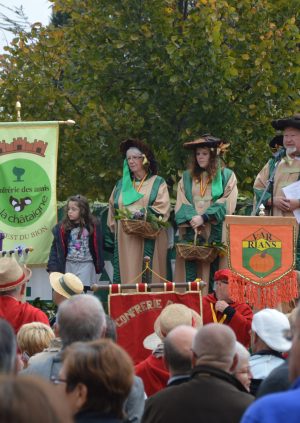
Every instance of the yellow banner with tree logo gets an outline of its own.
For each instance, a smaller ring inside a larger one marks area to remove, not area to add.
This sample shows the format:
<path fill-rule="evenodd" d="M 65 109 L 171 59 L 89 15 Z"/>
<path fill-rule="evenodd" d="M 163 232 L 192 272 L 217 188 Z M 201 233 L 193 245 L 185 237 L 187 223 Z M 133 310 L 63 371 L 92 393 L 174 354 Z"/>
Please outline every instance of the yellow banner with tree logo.
<path fill-rule="evenodd" d="M 57 220 L 56 185 L 57 161 L 59 130 L 59 122 L 14 122 L 10 123 L 0 123 L 0 231 L 5 234 L 3 249 L 8 250 L 24 247 L 32 247 L 33 251 L 28 257 L 27 263 L 37 265 L 47 263 L 52 239 L 51 230 Z"/>

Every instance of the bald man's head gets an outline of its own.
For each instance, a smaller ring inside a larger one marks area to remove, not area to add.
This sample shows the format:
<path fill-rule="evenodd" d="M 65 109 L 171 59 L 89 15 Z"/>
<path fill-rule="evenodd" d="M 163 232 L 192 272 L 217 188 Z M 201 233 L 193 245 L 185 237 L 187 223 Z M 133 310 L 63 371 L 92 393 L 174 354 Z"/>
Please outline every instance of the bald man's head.
<path fill-rule="evenodd" d="M 193 350 L 194 354 L 193 365 L 208 365 L 219 368 L 228 372 L 232 372 L 236 366 L 237 362 L 236 351 L 236 337 L 232 329 L 225 325 L 215 323 L 211 323 L 204 326 L 198 330 L 193 342 Z"/>
<path fill-rule="evenodd" d="M 173 329 L 169 333 L 164 340 L 164 355 L 165 361 L 169 369 L 171 376 L 186 374 L 190 371 L 192 364 L 192 353 L 191 351 L 193 340 L 198 330 L 190 326 L 180 325 Z"/>

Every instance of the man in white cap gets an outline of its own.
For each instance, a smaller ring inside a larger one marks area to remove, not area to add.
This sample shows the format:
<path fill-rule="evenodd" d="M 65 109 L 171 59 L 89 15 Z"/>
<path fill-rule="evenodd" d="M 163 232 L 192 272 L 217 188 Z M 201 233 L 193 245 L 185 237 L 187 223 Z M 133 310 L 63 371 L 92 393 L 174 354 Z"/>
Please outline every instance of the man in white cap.
<path fill-rule="evenodd" d="M 164 353 L 163 348 L 163 342 L 165 338 L 171 330 L 180 325 L 185 325 L 197 328 L 202 327 L 202 320 L 200 315 L 190 308 L 182 304 L 176 304 L 171 304 L 165 307 L 154 323 L 154 330 L 160 342 L 148 357 L 140 363 L 135 366 L 136 375 L 142 378 L 147 396 L 151 396 L 162 389 L 166 387 L 170 375 L 163 358 Z"/>
<path fill-rule="evenodd" d="M 22 301 L 25 295 L 26 285 L 30 278 L 32 273 L 30 269 L 25 266 L 21 266 L 17 261 L 14 256 L 0 258 L 0 317 L 8 321 L 12 326 L 16 334 L 23 324 L 37 321 L 49 325 L 49 321 L 48 318 L 44 312 L 28 303 Z"/>
<path fill-rule="evenodd" d="M 291 423 L 298 423 L 300 414 L 300 403 L 299 399 L 300 395 L 300 310 L 298 306 L 296 319 L 293 331 L 286 332 L 287 342 L 293 341 L 289 355 L 289 377 L 292 384 L 291 388 L 287 391 L 275 393 L 271 395 L 267 395 L 255 401 L 246 411 L 240 423 L 254 423 L 258 422 L 263 423 L 280 423 L 284 422 Z"/>
<path fill-rule="evenodd" d="M 256 313 L 253 318 L 252 325 L 252 349 L 253 353 L 249 360 L 251 372 L 253 376 L 251 383 L 250 392 L 255 395 L 260 384 L 270 373 L 274 369 L 285 362 L 282 353 L 288 352 L 291 347 L 291 342 L 290 342 L 284 338 L 284 331 L 290 331 L 290 324 L 286 315 L 275 309 L 263 309 Z"/>

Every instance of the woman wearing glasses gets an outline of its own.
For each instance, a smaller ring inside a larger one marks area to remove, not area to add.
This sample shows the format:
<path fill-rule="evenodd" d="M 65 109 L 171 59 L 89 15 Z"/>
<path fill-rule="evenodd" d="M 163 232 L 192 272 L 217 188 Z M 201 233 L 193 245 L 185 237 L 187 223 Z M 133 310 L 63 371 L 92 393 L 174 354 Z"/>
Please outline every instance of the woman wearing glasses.
<path fill-rule="evenodd" d="M 168 221 L 170 210 L 170 204 L 167 186 L 163 178 L 157 175 L 157 164 L 152 151 L 145 143 L 137 139 L 127 139 L 121 143 L 120 150 L 124 159 L 123 166 L 123 175 L 114 188 L 109 201 L 108 225 L 114 236 L 114 271 L 113 282 L 117 283 L 128 284 L 142 281 L 140 275 L 143 270 L 143 260 L 145 256 L 150 256 L 150 267 L 158 274 L 165 278 L 166 272 L 167 234 L 165 230 L 161 230 L 155 239 L 149 239 L 136 235 L 126 234 L 120 221 L 116 219 L 119 210 L 130 212 L 135 219 L 146 220 L 147 216 L 154 216 L 164 221 Z"/>
<path fill-rule="evenodd" d="M 63 359 L 63 365 L 59 373 L 59 377 L 52 379 L 62 397 L 66 399 L 66 403 L 69 407 L 74 417 L 74 422 L 79 423 L 120 423 L 124 422 L 125 415 L 124 410 L 124 404 L 130 392 L 133 382 L 134 374 L 134 370 L 132 361 L 128 354 L 120 347 L 110 340 L 101 340 L 81 343 L 81 342 L 74 343 L 64 350 Z"/>
<path fill-rule="evenodd" d="M 208 135 L 203 135 L 198 139 L 184 144 L 184 148 L 192 150 L 192 157 L 190 169 L 185 171 L 178 185 L 177 198 L 175 210 L 175 219 L 179 228 L 180 242 L 193 242 L 195 233 L 197 230 L 199 240 L 203 243 L 220 243 L 223 239 L 223 224 L 226 214 L 234 214 L 237 198 L 237 180 L 233 171 L 225 167 L 221 157 L 229 145 L 224 143 L 221 139 Z M 211 265 L 206 262 L 186 261 L 177 254 L 176 260 L 175 281 L 193 281 L 199 276 L 206 282 L 210 281 L 209 291 L 213 291 L 213 275 L 219 267 L 226 267 L 226 263 L 221 266 L 218 256 Z"/>

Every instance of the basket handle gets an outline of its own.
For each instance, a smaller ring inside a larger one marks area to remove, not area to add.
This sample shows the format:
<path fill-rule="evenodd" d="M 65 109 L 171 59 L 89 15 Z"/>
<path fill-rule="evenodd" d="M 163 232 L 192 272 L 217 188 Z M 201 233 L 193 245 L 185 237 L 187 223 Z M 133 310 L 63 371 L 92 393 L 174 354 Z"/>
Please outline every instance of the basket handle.
<path fill-rule="evenodd" d="M 199 228 L 195 228 L 194 231 L 195 232 L 194 237 L 194 246 L 196 246 L 197 240 L 197 236 L 201 233 L 201 229 Z"/>

